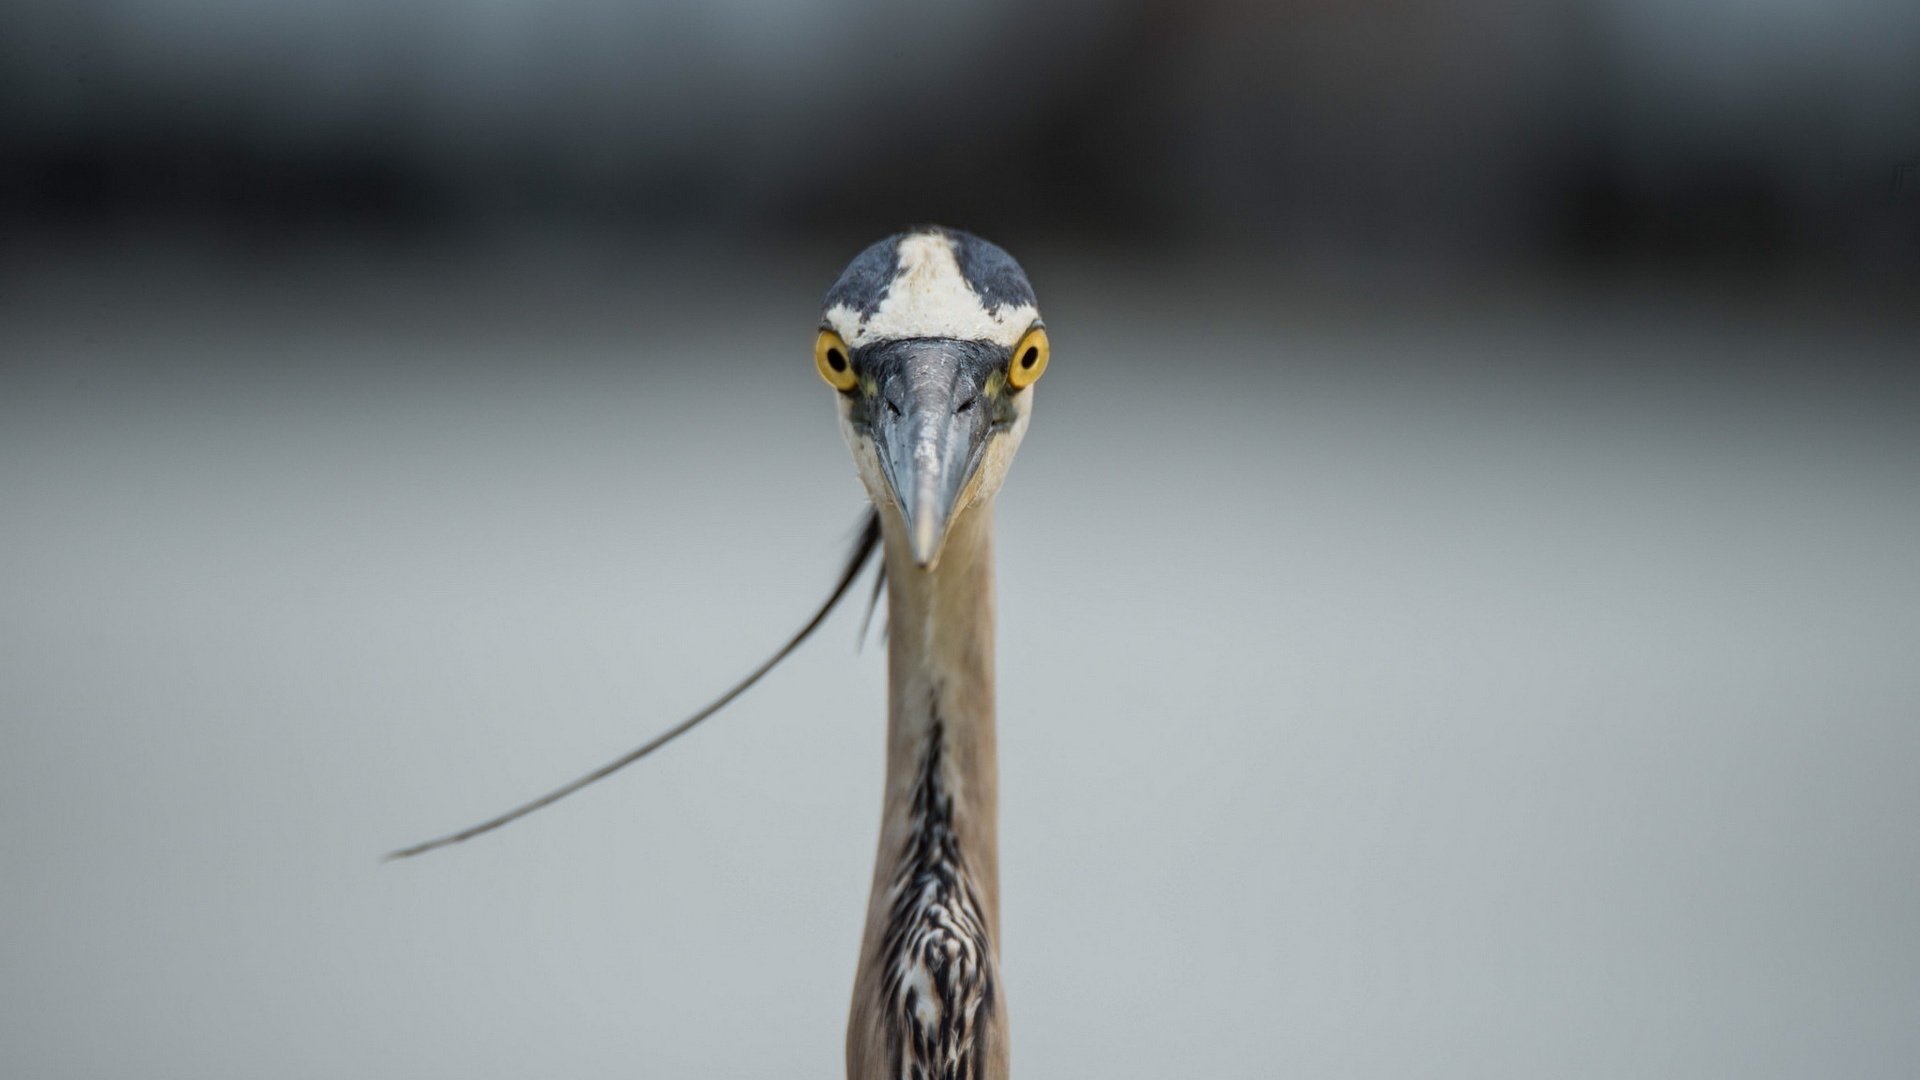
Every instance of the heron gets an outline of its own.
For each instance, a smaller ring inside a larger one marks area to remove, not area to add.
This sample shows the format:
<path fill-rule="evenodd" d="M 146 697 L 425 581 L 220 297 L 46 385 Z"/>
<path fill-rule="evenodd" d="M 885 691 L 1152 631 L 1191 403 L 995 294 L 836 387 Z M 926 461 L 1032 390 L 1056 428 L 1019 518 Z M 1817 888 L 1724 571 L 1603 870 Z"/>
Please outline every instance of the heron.
<path fill-rule="evenodd" d="M 888 236 L 858 253 L 826 293 L 813 347 L 816 370 L 834 394 L 839 425 L 870 504 L 837 583 L 815 614 L 765 662 L 703 709 L 627 754 L 486 822 L 392 853 L 389 858 L 412 857 L 484 834 L 557 801 L 639 760 L 722 709 L 786 657 L 820 625 L 878 555 L 869 620 L 883 592 L 887 601 L 888 664 L 886 774 L 878 845 L 845 1042 L 848 1080 L 1005 1080 L 1010 1048 L 998 952 L 1000 933 L 993 553 L 994 504 L 1030 422 L 1035 384 L 1048 368 L 1051 346 L 1030 282 L 1018 262 L 1001 247 L 964 231 L 928 225 Z"/>

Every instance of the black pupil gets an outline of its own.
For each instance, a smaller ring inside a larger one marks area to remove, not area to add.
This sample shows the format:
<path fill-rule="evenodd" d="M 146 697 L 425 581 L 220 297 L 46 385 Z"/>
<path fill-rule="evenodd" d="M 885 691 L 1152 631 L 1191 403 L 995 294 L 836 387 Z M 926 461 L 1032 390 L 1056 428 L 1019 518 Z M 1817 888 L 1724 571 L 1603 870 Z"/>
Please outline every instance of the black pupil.
<path fill-rule="evenodd" d="M 1035 363 L 1037 359 L 1037 348 L 1031 347 L 1023 354 L 1020 365 L 1024 368 L 1031 368 Z"/>
<path fill-rule="evenodd" d="M 840 351 L 836 349 L 829 349 L 827 355 L 829 366 L 836 372 L 842 372 L 846 370 L 846 362 L 844 357 Z"/>

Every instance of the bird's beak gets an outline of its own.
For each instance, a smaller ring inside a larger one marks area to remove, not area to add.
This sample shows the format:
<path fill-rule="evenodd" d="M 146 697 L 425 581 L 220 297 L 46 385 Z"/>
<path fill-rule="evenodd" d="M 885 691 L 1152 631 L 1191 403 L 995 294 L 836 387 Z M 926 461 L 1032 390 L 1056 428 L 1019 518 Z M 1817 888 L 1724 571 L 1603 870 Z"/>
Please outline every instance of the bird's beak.
<path fill-rule="evenodd" d="M 936 563 L 948 531 L 982 455 L 989 429 L 988 410 L 978 371 L 968 343 L 931 339 L 901 341 L 892 347 L 883 372 L 874 435 L 880 463 L 906 527 L 910 551 L 917 565 L 928 569 Z"/>

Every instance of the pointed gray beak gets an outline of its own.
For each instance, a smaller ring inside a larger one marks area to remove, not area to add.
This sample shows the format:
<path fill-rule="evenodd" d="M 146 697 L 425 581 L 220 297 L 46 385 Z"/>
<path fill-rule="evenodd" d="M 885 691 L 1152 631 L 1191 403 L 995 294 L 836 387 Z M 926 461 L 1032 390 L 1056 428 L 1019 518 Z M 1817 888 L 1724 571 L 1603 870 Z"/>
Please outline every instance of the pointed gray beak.
<path fill-rule="evenodd" d="M 916 338 L 891 344 L 880 367 L 880 391 L 872 427 L 880 462 L 907 528 L 911 554 L 919 566 L 930 569 L 937 561 L 960 498 L 977 467 L 989 430 L 989 409 L 982 390 L 988 364 L 982 364 L 978 343 Z"/>

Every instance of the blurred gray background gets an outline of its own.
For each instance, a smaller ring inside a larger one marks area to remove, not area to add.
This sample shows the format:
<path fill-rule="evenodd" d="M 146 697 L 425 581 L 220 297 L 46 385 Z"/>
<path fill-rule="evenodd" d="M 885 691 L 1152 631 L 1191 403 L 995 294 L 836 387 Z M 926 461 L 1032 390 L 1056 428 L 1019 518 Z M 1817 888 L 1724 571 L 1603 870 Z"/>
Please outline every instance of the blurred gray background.
<path fill-rule="evenodd" d="M 781 642 L 829 586 L 862 499 L 807 351 L 821 293 L 860 246 L 914 220 L 973 228 L 1019 254 L 1037 285 L 1058 355 L 1000 513 L 1005 960 L 1017 1068 L 1024 1077 L 1912 1077 L 1920 1058 L 1920 373 L 1920 7 L 1891 3 L 998 3 L 914 11 L 851 3 L 94 2 L 13 4 L 0 22 L 0 1071 L 22 1078 L 835 1077 L 880 804 L 883 663 L 844 613 L 755 692 L 660 757 L 502 833 L 404 865 L 379 854 L 501 810 L 636 744 L 704 702 Z"/>

